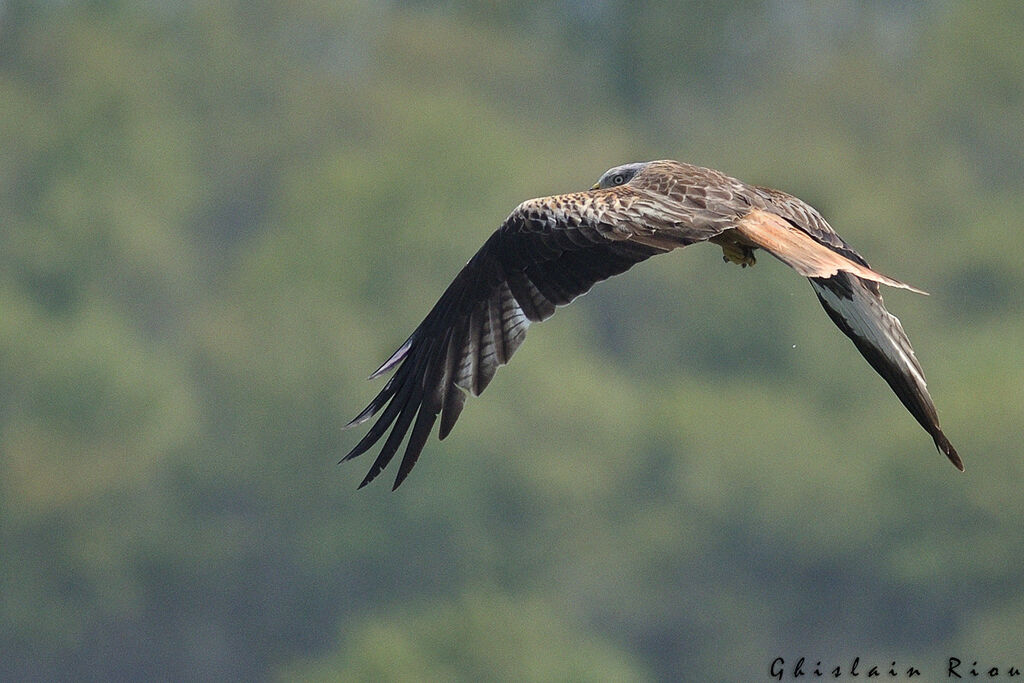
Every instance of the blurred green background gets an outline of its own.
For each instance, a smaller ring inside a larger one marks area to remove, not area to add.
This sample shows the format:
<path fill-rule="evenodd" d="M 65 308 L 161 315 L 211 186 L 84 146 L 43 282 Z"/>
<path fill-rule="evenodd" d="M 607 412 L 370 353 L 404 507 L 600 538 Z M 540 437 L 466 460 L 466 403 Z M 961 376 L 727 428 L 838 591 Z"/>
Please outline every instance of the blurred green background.
<path fill-rule="evenodd" d="M 1020 446 L 1024 391 L 1024 249 L 1021 245 L 1024 138 L 1024 5 L 1017 2 L 699 2 L 584 0 L 521 2 L 27 2 L 0 0 L 0 679 L 292 679 L 749 680 L 766 678 L 772 658 L 911 664 L 939 676 L 948 657 L 1024 667 L 1024 503 Z M 367 489 L 355 490 L 373 456 L 336 465 L 361 434 L 340 429 L 380 388 L 363 379 L 405 339 L 457 271 L 515 205 L 530 197 L 588 188 L 608 166 L 652 158 L 678 158 L 789 191 L 812 203 L 880 270 L 931 291 L 931 297 L 886 291 L 921 357 L 946 430 L 968 465 L 960 476 L 820 309 L 805 281 L 769 257 L 747 271 L 723 264 L 720 249 L 701 245 L 652 260 L 605 284 L 540 327 L 443 444 L 432 439 L 408 482 L 391 494 L 392 469 Z"/>

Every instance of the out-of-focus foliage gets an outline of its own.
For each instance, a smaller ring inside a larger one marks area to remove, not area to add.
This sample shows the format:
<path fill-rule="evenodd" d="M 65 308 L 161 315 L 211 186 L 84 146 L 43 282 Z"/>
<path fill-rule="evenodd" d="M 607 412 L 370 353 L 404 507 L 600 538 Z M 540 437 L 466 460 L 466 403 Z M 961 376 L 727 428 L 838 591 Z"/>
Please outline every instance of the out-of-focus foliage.
<path fill-rule="evenodd" d="M 1018 3 L 733 3 L 510 2 L 60 3 L 6 1 L 0 9 L 0 679 L 636 679 L 745 680 L 764 676 L 774 657 L 913 663 L 938 675 L 947 656 L 1024 665 L 1016 634 L 1024 628 L 1020 425 L 1024 403 L 1024 248 L 1020 247 L 1021 161 L 1024 157 L 1024 15 Z M 432 440 L 410 480 L 393 495 L 384 481 L 356 493 L 366 463 L 334 464 L 358 436 L 340 429 L 375 392 L 363 378 L 407 336 L 463 262 L 521 199 L 587 187 L 609 165 L 664 156 L 688 160 L 790 191 L 815 204 L 879 269 L 932 291 L 930 298 L 885 293 L 916 344 L 948 432 L 969 467 L 959 476 L 818 308 L 806 283 L 769 257 L 741 272 L 706 245 L 655 259 L 606 284 L 540 327 L 443 444 Z"/>
<path fill-rule="evenodd" d="M 555 613 L 547 600 L 520 596 L 505 596 L 491 588 L 437 604 L 419 607 L 408 616 L 400 607 L 398 616 L 387 612 L 370 617 L 357 630 L 346 646 L 334 656 L 309 664 L 300 664 L 286 671 L 283 677 L 306 681 L 367 680 L 595 680 L 636 680 L 645 677 L 644 672 L 608 642 L 594 642 L 594 637 L 569 626 Z"/>

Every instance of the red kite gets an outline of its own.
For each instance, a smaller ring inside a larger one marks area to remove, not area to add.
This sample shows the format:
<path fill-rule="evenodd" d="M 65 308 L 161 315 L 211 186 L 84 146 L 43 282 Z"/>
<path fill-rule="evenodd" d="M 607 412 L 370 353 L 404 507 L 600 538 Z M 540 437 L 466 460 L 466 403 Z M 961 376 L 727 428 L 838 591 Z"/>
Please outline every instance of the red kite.
<path fill-rule="evenodd" d="M 461 412 L 468 392 L 478 396 L 523 341 L 529 324 L 545 320 L 600 281 L 619 274 L 649 257 L 706 240 L 721 246 L 726 260 L 745 266 L 755 264 L 754 250 L 763 249 L 808 278 L 826 313 L 882 377 L 951 462 L 962 471 L 962 461 L 942 430 L 919 363 L 899 320 L 885 309 L 878 284 L 921 291 L 877 272 L 832 229 L 819 212 L 801 200 L 778 190 L 749 185 L 714 170 L 668 160 L 621 165 L 605 172 L 591 190 L 529 200 L 520 204 L 464 267 L 410 337 L 369 379 L 398 368 L 374 400 L 348 426 L 359 424 L 381 413 L 366 435 L 342 460 L 349 460 L 367 451 L 391 430 L 360 488 L 375 478 L 391 460 L 411 427 L 411 433 L 393 488 L 400 486 L 414 465 L 439 415 L 439 439 L 447 437 Z"/>

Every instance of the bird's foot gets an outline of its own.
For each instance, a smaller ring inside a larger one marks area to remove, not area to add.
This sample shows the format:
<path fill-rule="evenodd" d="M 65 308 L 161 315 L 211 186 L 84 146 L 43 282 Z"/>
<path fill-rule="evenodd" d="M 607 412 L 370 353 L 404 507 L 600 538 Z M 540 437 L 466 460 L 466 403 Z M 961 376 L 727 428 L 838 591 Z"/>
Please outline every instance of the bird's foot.
<path fill-rule="evenodd" d="M 737 264 L 744 268 L 755 265 L 756 261 L 754 254 L 754 248 L 733 243 L 720 245 L 723 251 L 723 261 Z"/>

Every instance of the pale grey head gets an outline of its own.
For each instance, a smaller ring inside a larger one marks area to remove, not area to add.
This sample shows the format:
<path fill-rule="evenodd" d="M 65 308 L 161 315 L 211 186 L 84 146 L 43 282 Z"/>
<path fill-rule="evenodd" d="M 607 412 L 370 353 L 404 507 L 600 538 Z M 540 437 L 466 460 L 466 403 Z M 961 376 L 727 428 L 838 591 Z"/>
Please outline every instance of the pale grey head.
<path fill-rule="evenodd" d="M 592 189 L 605 189 L 625 184 L 634 178 L 633 177 L 651 162 L 635 162 L 614 167 L 606 171 L 599 179 Z"/>

